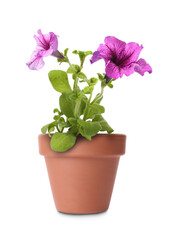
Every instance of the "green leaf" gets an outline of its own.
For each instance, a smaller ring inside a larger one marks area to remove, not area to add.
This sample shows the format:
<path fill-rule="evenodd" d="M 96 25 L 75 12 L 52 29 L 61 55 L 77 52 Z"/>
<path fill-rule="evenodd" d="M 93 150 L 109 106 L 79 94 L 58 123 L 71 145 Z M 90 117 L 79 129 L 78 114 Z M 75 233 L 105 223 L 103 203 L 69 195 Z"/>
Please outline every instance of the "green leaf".
<path fill-rule="evenodd" d="M 98 77 L 100 81 L 103 81 L 104 77 L 105 76 L 99 73 L 97 73 Z"/>
<path fill-rule="evenodd" d="M 81 95 L 80 99 L 81 97 L 81 100 L 79 110 L 79 116 L 81 116 L 83 114 L 86 107 L 86 105 L 87 97 L 85 95 Z"/>
<path fill-rule="evenodd" d="M 59 101 L 60 108 L 62 113 L 66 115 L 68 118 L 73 117 L 74 117 L 74 112 L 76 101 L 76 94 L 73 92 L 67 92 L 69 93 L 64 93 L 60 96 Z M 81 98 L 79 109 L 79 116 L 82 115 L 86 106 L 86 102 L 87 98 L 85 95 L 82 94 L 78 97 Z"/>
<path fill-rule="evenodd" d="M 57 121 L 55 121 L 51 123 L 48 125 L 48 133 L 51 138 L 51 132 L 53 132 L 54 131 L 57 124 Z"/>
<path fill-rule="evenodd" d="M 75 50 L 71 53 L 76 54 L 80 54 L 80 56 L 83 52 L 85 56 L 92 55 L 94 53 L 91 51 L 86 51 L 84 52 Z"/>
<path fill-rule="evenodd" d="M 88 140 L 91 141 L 91 136 L 85 134 L 85 133 L 82 127 L 79 128 L 79 133 Z"/>
<path fill-rule="evenodd" d="M 71 67 L 70 66 L 67 70 L 67 73 L 70 74 L 76 73 L 75 69 Z"/>
<path fill-rule="evenodd" d="M 68 79 L 67 73 L 61 70 L 52 70 L 54 71 L 50 71 L 48 75 L 51 83 L 54 89 L 59 92 L 62 93 L 71 91 L 71 88 L 69 84 Z"/>
<path fill-rule="evenodd" d="M 78 131 L 78 127 L 76 126 L 71 126 L 68 131 L 67 133 L 70 134 L 68 133 L 75 135 L 77 135 Z"/>
<path fill-rule="evenodd" d="M 52 118 L 57 121 L 60 119 L 60 116 L 58 115 L 56 115 Z"/>
<path fill-rule="evenodd" d="M 100 114 L 105 112 L 105 108 L 102 106 L 96 103 L 91 104 L 89 105 L 89 109 L 87 115 L 86 114 L 86 119 L 93 119 L 94 118 L 96 114 Z"/>
<path fill-rule="evenodd" d="M 50 145 L 53 150 L 57 152 L 62 152 L 66 151 L 72 147 L 73 147 L 76 141 L 76 136 L 72 134 L 68 133 L 60 133 L 58 132 L 54 134 L 51 139 Z"/>
<path fill-rule="evenodd" d="M 42 134 L 46 134 L 47 130 L 49 134 L 49 136 L 51 136 L 50 133 L 55 130 L 56 124 L 57 126 L 57 121 L 53 121 L 55 122 L 52 122 L 42 127 L 41 130 Z"/>
<path fill-rule="evenodd" d="M 41 130 L 42 134 L 46 134 L 46 133 L 48 129 L 49 124 L 46 125 L 41 128 Z"/>
<path fill-rule="evenodd" d="M 100 123 L 101 127 L 102 127 L 100 131 L 107 131 L 108 133 L 112 133 L 114 131 L 109 125 L 105 119 L 100 115 L 96 115 L 94 119 L 93 120 L 95 123 L 96 121 Z"/>
<path fill-rule="evenodd" d="M 95 122 L 87 121 L 87 122 L 80 119 L 78 119 L 78 122 L 83 129 L 85 135 L 89 136 L 93 136 L 95 135 L 100 131 L 101 127 L 100 123 L 96 121 Z"/>
<path fill-rule="evenodd" d="M 60 129 L 65 128 L 69 128 L 71 125 L 68 121 L 66 122 L 61 122 L 59 123 L 59 127 Z"/>
<path fill-rule="evenodd" d="M 110 82 L 106 85 L 110 88 L 113 88 L 113 84 Z"/>
<path fill-rule="evenodd" d="M 60 96 L 59 101 L 60 108 L 63 114 L 64 113 L 68 118 L 70 117 L 74 117 L 74 111 L 75 105 L 75 101 L 70 99 L 71 94 L 72 96 L 72 91 L 71 93 L 64 93 Z"/>
<path fill-rule="evenodd" d="M 79 51 L 75 50 L 71 53 L 78 54 L 79 55 L 81 66 L 82 67 L 86 57 L 89 55 L 92 55 L 94 53 L 91 51 Z"/>
<path fill-rule="evenodd" d="M 85 56 L 92 55 L 94 53 L 91 51 L 85 51 L 84 54 L 85 52 Z"/>
<path fill-rule="evenodd" d="M 58 126 L 60 131 L 62 131 L 65 126 L 66 122 L 65 124 L 65 119 L 62 117 L 61 116 L 58 122 Z"/>
<path fill-rule="evenodd" d="M 78 52 L 79 51 L 75 50 L 71 53 L 76 54 L 78 54 Z"/>
<path fill-rule="evenodd" d="M 90 85 L 96 85 L 98 81 L 98 79 L 96 78 L 90 78 L 89 81 Z"/>
<path fill-rule="evenodd" d="M 74 73 L 72 76 L 73 80 L 76 80 L 77 78 L 77 73 Z"/>
<path fill-rule="evenodd" d="M 83 90 L 84 93 L 87 94 L 91 94 L 94 88 L 94 86 L 86 86 Z"/>
<path fill-rule="evenodd" d="M 49 138 L 50 136 L 51 138 L 51 131 L 52 133 L 55 129 L 55 127 L 51 127 L 48 131 Z"/>
<path fill-rule="evenodd" d="M 76 73 L 79 73 L 81 71 L 81 67 L 78 65 L 73 64 L 74 70 L 75 68 Z"/>
<path fill-rule="evenodd" d="M 90 107 L 93 111 L 94 112 L 97 114 L 104 113 L 105 112 L 105 108 L 103 106 L 96 103 L 92 104 L 91 103 Z"/>
<path fill-rule="evenodd" d="M 53 111 L 53 113 L 57 113 L 56 112 L 59 114 L 61 114 L 61 113 L 58 108 L 55 108 Z"/>
<path fill-rule="evenodd" d="M 79 72 L 78 75 L 79 78 L 82 79 L 87 79 L 87 77 L 83 72 Z"/>
<path fill-rule="evenodd" d="M 83 51 L 79 51 L 78 53 L 80 58 L 81 65 L 83 65 L 86 55 L 85 54 Z"/>
<path fill-rule="evenodd" d="M 72 93 L 68 95 L 68 96 L 71 101 L 75 101 L 77 99 L 77 95 L 76 92 L 73 91 Z"/>
<path fill-rule="evenodd" d="M 58 63 L 61 65 L 61 63 L 65 62 L 69 62 L 68 61 L 66 56 L 64 59 L 57 58 Z M 63 53 L 60 54 L 65 55 Z"/>
<path fill-rule="evenodd" d="M 64 55 L 66 58 L 69 48 L 66 48 L 64 51 Z"/>
<path fill-rule="evenodd" d="M 73 64 L 67 69 L 67 73 L 71 74 L 75 73 L 79 73 L 81 71 L 81 67 L 78 65 Z"/>
<path fill-rule="evenodd" d="M 77 120 L 74 118 L 72 117 L 68 119 L 69 123 L 72 125 L 76 126 L 77 124 Z"/>
<path fill-rule="evenodd" d="M 96 122 L 85 122 L 87 123 L 83 126 L 84 132 L 86 135 L 93 136 L 97 134 L 101 129 L 101 127 L 100 123 Z"/>

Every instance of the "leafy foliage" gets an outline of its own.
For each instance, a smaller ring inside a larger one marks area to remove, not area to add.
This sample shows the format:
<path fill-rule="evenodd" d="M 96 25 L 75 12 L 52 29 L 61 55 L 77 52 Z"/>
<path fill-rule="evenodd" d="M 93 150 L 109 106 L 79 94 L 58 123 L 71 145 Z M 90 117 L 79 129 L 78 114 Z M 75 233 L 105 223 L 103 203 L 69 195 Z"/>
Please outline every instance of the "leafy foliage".
<path fill-rule="evenodd" d="M 94 104 L 89 104 L 88 111 L 86 117 L 86 119 L 94 119 L 95 116 L 99 114 L 101 114 L 105 112 L 105 108 L 97 103 L 92 103 Z"/>
<path fill-rule="evenodd" d="M 85 59 L 88 55 L 92 55 L 94 53 L 91 51 L 79 51 L 75 50 L 71 53 L 79 55 L 80 61 L 80 66 L 82 67 L 84 63 Z"/>
<path fill-rule="evenodd" d="M 83 136 L 87 138 L 88 140 L 92 138 L 91 137 L 97 134 L 101 129 L 102 128 L 99 122 L 95 121 L 94 122 L 90 121 L 84 121 L 80 119 L 79 118 L 78 123 L 80 126 L 81 131 L 82 129 Z"/>
<path fill-rule="evenodd" d="M 68 81 L 68 77 L 66 72 L 59 70 L 52 70 L 54 71 L 50 71 L 48 75 L 51 83 L 54 89 L 59 92 L 62 93 L 66 92 L 70 92 L 71 90 L 71 88 Z"/>
<path fill-rule="evenodd" d="M 93 53 L 90 51 L 78 51 L 76 50 L 72 52 L 79 56 L 80 61 L 80 65 L 75 64 L 71 64 L 68 57 L 68 48 L 66 48 L 62 54 L 65 57 L 62 59 L 58 59 L 59 64 L 64 63 L 70 64 L 66 71 L 56 70 L 50 71 L 48 75 L 51 83 L 54 89 L 61 94 L 59 98 L 59 109 L 57 108 L 54 109 L 54 116 L 52 122 L 44 126 L 41 130 L 43 134 L 48 133 L 51 138 L 51 148 L 55 151 L 59 152 L 63 152 L 73 147 L 76 141 L 76 138 L 79 134 L 89 140 L 94 136 L 100 131 L 105 131 L 112 134 L 113 130 L 109 125 L 103 117 L 102 115 L 105 111 L 105 108 L 100 104 L 103 97 L 103 92 L 105 87 L 107 86 L 111 88 L 113 87 L 112 82 L 114 79 L 109 78 L 104 74 L 97 73 L 98 77 L 94 77 L 88 78 L 86 74 L 82 71 L 84 62 L 87 56 L 91 55 Z M 101 92 L 99 93 L 92 99 L 93 92 L 95 86 L 99 81 L 101 84 Z M 73 83 L 73 87 L 70 86 L 68 78 L 71 74 Z M 79 84 L 83 82 L 86 83 L 86 86 L 80 89 Z"/>
<path fill-rule="evenodd" d="M 96 121 L 100 123 L 101 127 L 100 131 L 107 131 L 108 134 L 109 132 L 109 134 L 113 132 L 114 131 L 109 125 L 106 121 L 102 116 L 103 115 L 96 115 L 93 120 L 93 121 L 97 122 Z"/>
<path fill-rule="evenodd" d="M 52 136 L 51 140 L 50 145 L 53 150 L 58 152 L 62 152 L 66 150 L 67 149 L 69 149 L 74 146 L 74 145 L 76 141 L 76 136 L 74 134 L 68 133 L 63 133 L 57 132 Z"/>

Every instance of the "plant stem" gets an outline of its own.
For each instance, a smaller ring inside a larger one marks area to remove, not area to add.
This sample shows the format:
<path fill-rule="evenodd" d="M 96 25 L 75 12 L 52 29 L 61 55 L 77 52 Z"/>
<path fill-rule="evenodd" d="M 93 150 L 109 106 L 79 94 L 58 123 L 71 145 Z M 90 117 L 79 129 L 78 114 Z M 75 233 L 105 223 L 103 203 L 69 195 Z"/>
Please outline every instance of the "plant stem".
<path fill-rule="evenodd" d="M 79 118 L 79 110 L 81 102 L 81 99 L 77 98 L 76 101 L 75 109 L 74 110 L 74 114 L 75 118 Z"/>
<path fill-rule="evenodd" d="M 88 103 L 90 103 L 92 97 L 93 91 L 92 91 L 88 100 Z"/>
<path fill-rule="evenodd" d="M 78 77 L 76 77 L 75 81 L 74 79 L 74 84 L 73 89 L 76 89 L 78 85 Z"/>
<path fill-rule="evenodd" d="M 69 60 L 68 56 L 67 58 L 66 56 L 66 60 L 70 67 L 73 71 L 75 70 L 73 66 Z"/>
<path fill-rule="evenodd" d="M 96 96 L 92 102 L 93 103 L 94 103 L 101 99 L 103 95 L 104 90 L 104 86 L 101 86 L 101 92 L 98 94 Z"/>
<path fill-rule="evenodd" d="M 75 81 L 74 79 L 74 84 L 73 89 L 76 89 L 78 84 L 78 77 L 76 77 Z M 67 61 L 70 67 L 73 71 L 75 70 L 73 66 L 70 62 L 68 57 L 67 56 Z"/>
<path fill-rule="evenodd" d="M 100 92 L 101 96 L 103 96 L 104 88 L 102 85 L 101 90 L 101 94 Z"/>
<path fill-rule="evenodd" d="M 77 98 L 76 101 L 75 109 L 74 110 L 74 114 L 75 118 L 78 118 L 79 116 L 79 110 L 81 102 L 81 99 Z M 73 89 L 76 90 L 78 86 L 78 82 L 79 78 L 77 76 L 74 81 Z M 67 56 L 67 61 L 70 67 L 73 71 L 75 70 L 71 63 L 70 62 Z M 77 94 L 77 91 L 76 92 Z"/>
<path fill-rule="evenodd" d="M 88 100 L 86 104 L 86 107 L 85 107 L 83 120 L 85 121 L 86 120 L 86 116 L 87 116 L 89 110 L 88 107 L 90 103 L 92 97 L 93 91 L 92 91 Z"/>
<path fill-rule="evenodd" d="M 59 133 L 60 132 L 61 132 L 58 126 L 58 123 L 56 127 Z"/>

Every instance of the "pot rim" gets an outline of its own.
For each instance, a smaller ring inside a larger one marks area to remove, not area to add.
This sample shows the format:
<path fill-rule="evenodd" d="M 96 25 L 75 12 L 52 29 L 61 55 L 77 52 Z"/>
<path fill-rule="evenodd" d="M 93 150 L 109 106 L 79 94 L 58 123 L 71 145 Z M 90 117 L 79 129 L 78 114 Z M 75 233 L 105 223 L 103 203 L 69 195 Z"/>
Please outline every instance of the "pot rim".
<path fill-rule="evenodd" d="M 96 135 L 91 138 L 93 138 L 98 135 L 102 136 L 100 135 L 107 136 L 114 136 L 112 135 L 119 137 L 119 136 L 122 137 L 127 137 L 126 134 L 118 133 L 97 133 Z M 44 135 L 50 136 L 47 134 L 40 134 L 37 136 L 46 136 Z M 81 136 L 83 135 L 79 135 L 76 137 L 84 138 L 86 137 Z M 51 136 L 54 135 L 52 132 Z M 87 141 L 89 141 L 88 139 Z"/>
<path fill-rule="evenodd" d="M 122 134 L 117 134 L 113 133 L 113 134 L 100 133 L 92 137 L 91 141 L 88 140 L 80 135 L 78 135 L 75 145 L 70 149 L 64 152 L 56 152 L 51 149 L 50 144 L 50 139 L 51 139 L 48 134 L 41 134 L 38 136 L 39 144 L 39 153 L 44 156 L 53 157 L 63 158 L 64 156 L 65 158 L 72 157 L 80 157 L 84 158 L 93 157 L 112 157 L 113 155 L 120 156 L 124 154 L 125 152 L 126 135 Z"/>

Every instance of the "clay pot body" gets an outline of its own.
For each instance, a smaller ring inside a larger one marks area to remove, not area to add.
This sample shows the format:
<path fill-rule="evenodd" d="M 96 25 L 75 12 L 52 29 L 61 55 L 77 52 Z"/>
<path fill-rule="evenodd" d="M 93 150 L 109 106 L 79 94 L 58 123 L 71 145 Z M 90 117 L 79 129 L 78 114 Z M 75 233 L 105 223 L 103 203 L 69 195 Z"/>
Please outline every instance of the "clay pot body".
<path fill-rule="evenodd" d="M 66 213 L 79 214 L 85 214 L 102 212 L 108 209 L 111 197 L 116 175 L 120 156 L 125 153 L 125 148 L 126 136 L 119 134 L 98 134 L 89 141 L 82 137 L 78 137 L 76 144 L 73 148 L 63 153 L 54 152 L 50 147 L 50 139 L 48 135 L 39 135 L 39 151 L 41 155 L 44 155 L 52 191 L 55 204 L 58 211 Z"/>

